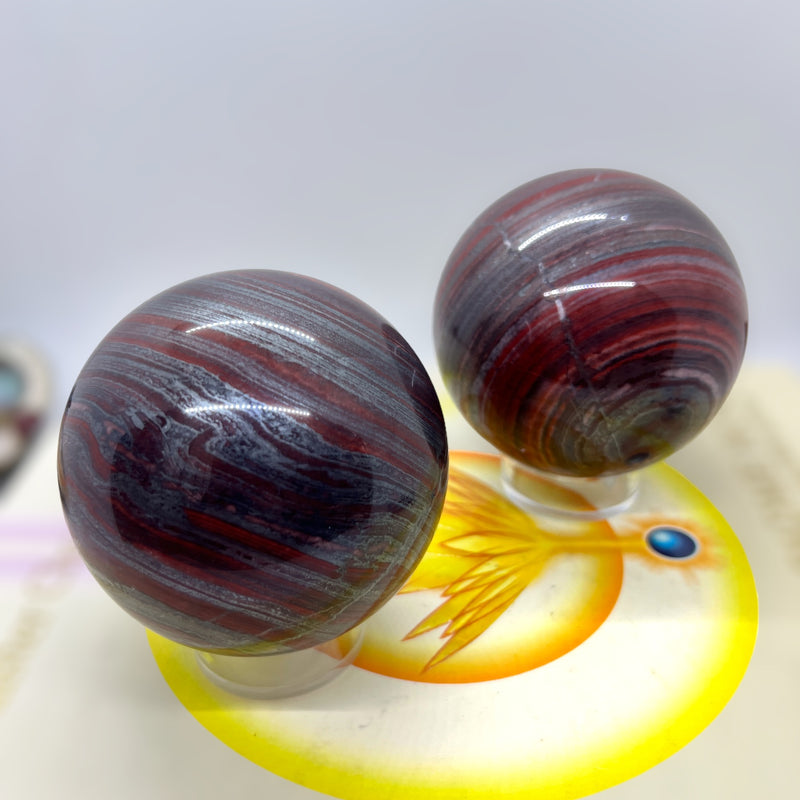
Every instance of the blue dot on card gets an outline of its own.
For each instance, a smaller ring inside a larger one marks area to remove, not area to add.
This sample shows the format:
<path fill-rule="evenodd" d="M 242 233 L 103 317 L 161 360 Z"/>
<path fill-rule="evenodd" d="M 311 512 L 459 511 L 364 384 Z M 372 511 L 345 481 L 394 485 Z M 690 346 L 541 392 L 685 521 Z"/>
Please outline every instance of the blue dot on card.
<path fill-rule="evenodd" d="M 646 542 L 653 551 L 664 557 L 672 559 L 686 559 L 695 555 L 698 549 L 698 543 L 690 534 L 678 528 L 669 526 L 660 526 L 649 531 L 646 535 Z"/>

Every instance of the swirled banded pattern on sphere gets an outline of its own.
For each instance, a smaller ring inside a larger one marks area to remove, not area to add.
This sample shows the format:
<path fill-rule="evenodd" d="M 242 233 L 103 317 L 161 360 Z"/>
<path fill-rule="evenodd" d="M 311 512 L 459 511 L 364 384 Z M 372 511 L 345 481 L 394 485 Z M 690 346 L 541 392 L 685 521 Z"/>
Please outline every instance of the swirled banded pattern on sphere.
<path fill-rule="evenodd" d="M 651 463 L 684 445 L 711 420 L 729 391 L 743 359 L 747 326 L 746 296 L 738 267 L 724 239 L 704 214 L 678 193 L 650 179 L 620 171 L 572 170 L 537 179 L 507 194 L 482 213 L 459 241 L 446 266 L 437 292 L 434 329 L 439 362 L 447 387 L 471 425 L 500 450 L 528 466 L 565 475 L 590 476 L 619 473 Z"/>
<path fill-rule="evenodd" d="M 333 639 L 360 623 L 398 590 L 423 554 L 442 509 L 448 453 L 441 410 L 429 377 L 409 345 L 380 315 L 352 296 L 317 280 L 276 271 L 233 271 L 198 278 L 165 291 L 129 314 L 105 337 L 80 373 L 65 411 L 59 443 L 59 482 L 67 521 L 78 549 L 99 582 L 121 606 L 158 633 L 189 646 L 224 653 L 269 653 L 301 649 Z"/>

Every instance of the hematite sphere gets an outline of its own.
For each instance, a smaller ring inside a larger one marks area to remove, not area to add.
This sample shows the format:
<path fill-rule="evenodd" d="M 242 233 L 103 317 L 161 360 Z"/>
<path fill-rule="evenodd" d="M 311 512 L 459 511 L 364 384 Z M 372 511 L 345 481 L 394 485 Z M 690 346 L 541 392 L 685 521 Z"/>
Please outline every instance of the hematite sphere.
<path fill-rule="evenodd" d="M 99 345 L 79 375 L 65 411 L 59 443 L 59 482 L 67 522 L 81 554 L 100 584 L 124 608 L 150 628 L 178 642 L 204 650 L 233 654 L 275 653 L 306 648 L 333 639 L 363 621 L 398 590 L 423 555 L 441 512 L 446 481 L 447 449 L 442 412 L 427 373 L 406 341 L 376 312 L 349 294 L 316 280 L 284 272 L 236 270 L 188 281 L 149 300 L 120 322 Z"/>
<path fill-rule="evenodd" d="M 707 217 L 681 195 L 645 177 L 617 171 L 576 170 L 550 175 L 516 188 L 481 214 L 459 241 L 444 270 L 435 303 L 435 340 L 444 381 L 465 416 L 481 435 L 514 459 L 544 471 L 578 477 L 609 475 L 644 466 L 682 447 L 711 420 L 729 391 L 743 359 L 747 327 L 746 298 L 740 273 L 726 242 Z"/>

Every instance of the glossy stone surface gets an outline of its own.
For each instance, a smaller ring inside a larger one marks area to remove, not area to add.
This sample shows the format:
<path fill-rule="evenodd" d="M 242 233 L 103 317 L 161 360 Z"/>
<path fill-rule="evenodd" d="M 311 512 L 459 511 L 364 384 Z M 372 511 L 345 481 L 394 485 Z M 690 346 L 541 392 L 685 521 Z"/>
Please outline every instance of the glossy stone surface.
<path fill-rule="evenodd" d="M 410 346 L 382 317 L 354 297 L 319 281 L 284 272 L 243 271 L 214 274 L 184 283 L 153 298 L 126 317 L 102 341 L 79 375 L 64 415 L 59 446 L 59 482 L 67 521 L 81 554 L 98 581 L 119 604 L 153 630 L 184 644 L 215 652 L 248 654 L 295 651 L 333 639 L 363 621 L 399 589 L 426 549 L 441 510 L 446 480 L 447 450 L 442 413 L 430 380 Z"/>
<path fill-rule="evenodd" d="M 609 170 L 576 170 L 550 175 L 524 185 L 504 196 L 479 216 L 458 243 L 445 268 L 437 293 L 434 330 L 439 361 L 446 385 L 469 422 L 495 446 L 518 461 L 545 471 L 580 477 L 615 474 L 642 467 L 675 451 L 699 432 L 715 415 L 732 385 L 743 358 L 747 327 L 746 299 L 740 272 L 724 239 L 703 213 L 675 191 L 639 175 Z"/>

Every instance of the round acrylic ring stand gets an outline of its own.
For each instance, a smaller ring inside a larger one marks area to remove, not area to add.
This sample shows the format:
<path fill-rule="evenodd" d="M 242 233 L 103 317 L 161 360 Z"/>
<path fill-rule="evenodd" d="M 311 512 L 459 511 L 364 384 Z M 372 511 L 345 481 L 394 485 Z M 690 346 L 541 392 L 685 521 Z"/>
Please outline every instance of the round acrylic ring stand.
<path fill-rule="evenodd" d="M 197 662 L 204 674 L 220 688 L 231 693 L 255 699 L 280 698 L 308 692 L 333 680 L 340 675 L 342 670 L 353 662 L 360 648 L 363 638 L 363 628 L 359 626 L 336 639 L 321 646 L 294 652 L 273 655 L 251 656 L 230 656 L 200 651 L 196 651 Z"/>
<path fill-rule="evenodd" d="M 633 504 L 638 486 L 638 474 L 633 472 L 594 478 L 579 478 L 547 474 L 518 462 L 510 457 L 502 457 L 500 469 L 500 477 L 504 494 L 517 505 L 532 514 L 561 515 L 578 519 L 600 519 L 607 518 L 626 510 Z"/>
<path fill-rule="evenodd" d="M 451 455 L 450 480 L 444 514 L 430 549 L 404 589 L 365 624 L 364 642 L 353 664 L 337 681 L 286 699 L 253 700 L 228 693 L 207 679 L 192 652 L 151 633 L 150 645 L 163 676 L 186 709 L 220 741 L 272 773 L 322 793 L 349 800 L 394 798 L 494 800 L 501 785 L 504 798 L 556 797 L 565 800 L 597 793 L 651 768 L 678 751 L 708 726 L 731 698 L 744 675 L 755 643 L 758 612 L 752 573 L 740 543 L 721 515 L 692 484 L 664 463 L 644 470 L 629 508 L 604 519 L 577 519 L 558 514 L 534 519 L 505 496 L 499 456 L 458 452 Z"/>

